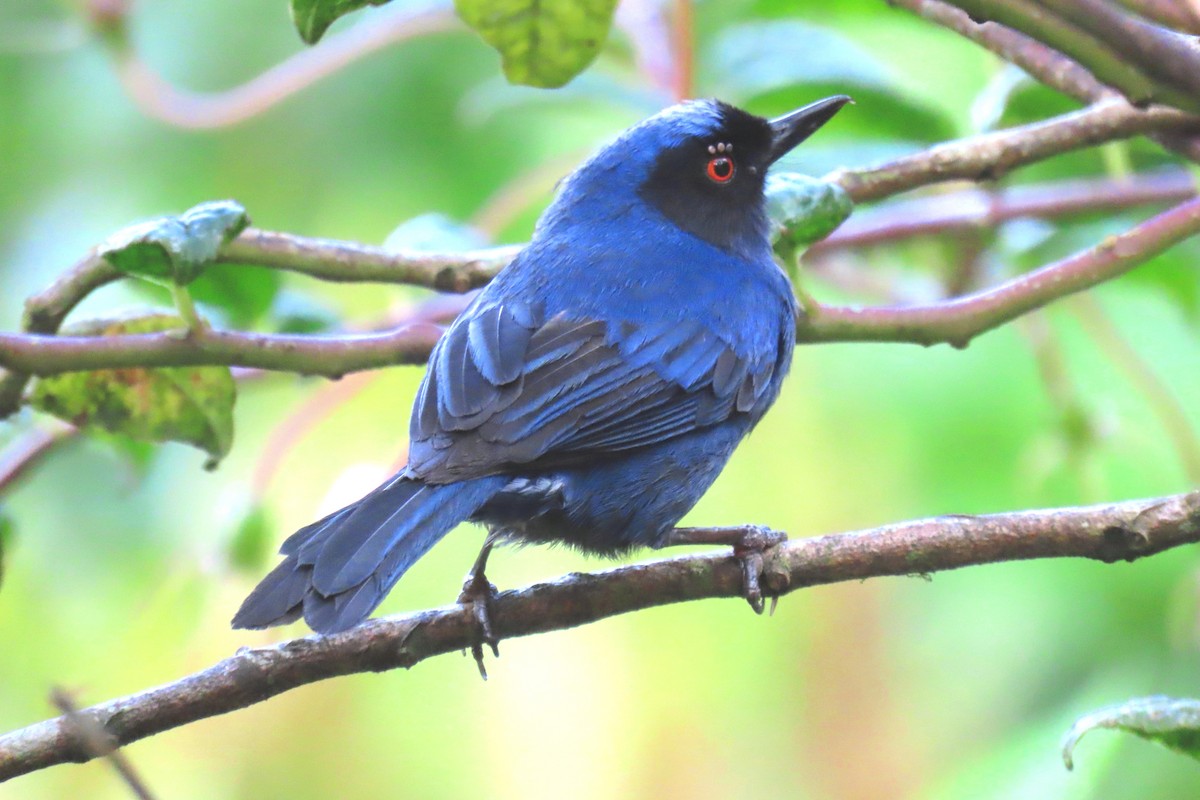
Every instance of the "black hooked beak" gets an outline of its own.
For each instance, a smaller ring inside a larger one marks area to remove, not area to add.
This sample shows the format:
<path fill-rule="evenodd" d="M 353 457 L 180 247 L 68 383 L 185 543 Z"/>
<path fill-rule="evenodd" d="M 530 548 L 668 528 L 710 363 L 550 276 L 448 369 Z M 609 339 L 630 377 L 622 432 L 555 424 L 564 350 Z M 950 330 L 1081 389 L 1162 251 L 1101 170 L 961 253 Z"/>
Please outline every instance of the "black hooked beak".
<path fill-rule="evenodd" d="M 837 95 L 814 102 L 769 122 L 772 132 L 772 139 L 769 160 L 773 163 L 811 135 L 833 117 L 845 104 L 853 102 L 849 96 Z"/>

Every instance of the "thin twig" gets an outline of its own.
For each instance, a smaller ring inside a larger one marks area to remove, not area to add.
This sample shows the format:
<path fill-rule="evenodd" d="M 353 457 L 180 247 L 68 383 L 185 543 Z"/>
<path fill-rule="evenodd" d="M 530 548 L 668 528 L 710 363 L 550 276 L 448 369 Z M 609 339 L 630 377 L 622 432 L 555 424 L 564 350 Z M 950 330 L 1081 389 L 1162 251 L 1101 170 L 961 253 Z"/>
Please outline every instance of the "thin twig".
<path fill-rule="evenodd" d="M 1130 345 L 1103 310 L 1093 299 L 1081 295 L 1070 305 L 1103 353 L 1130 381 L 1132 386 L 1144 396 L 1150 409 L 1168 434 L 1167 438 L 1176 450 L 1188 480 L 1200 486 L 1200 436 L 1189 420 L 1187 410 L 1165 382 L 1160 378 L 1142 356 Z"/>
<path fill-rule="evenodd" d="M 1200 540 L 1200 491 L 1187 494 L 1103 505 L 980 516 L 950 516 L 897 524 L 870 530 L 789 541 L 766 555 L 764 580 L 771 593 L 782 594 L 805 587 L 873 577 L 922 574 L 980 564 L 1054 557 L 1083 557 L 1108 563 L 1139 558 Z M 247 707 L 299 686 L 340 675 L 411 667 L 432 656 L 458 651 L 473 644 L 478 633 L 473 612 L 458 605 L 370 621 L 340 635 L 303 637 L 264 648 L 246 648 L 214 666 L 174 682 L 84 710 L 120 745 L 199 720 Z M 492 623 L 499 637 L 512 638 L 564 629 L 647 608 L 697 599 L 742 596 L 742 565 L 725 553 L 708 553 L 628 566 L 593 574 L 571 574 L 551 582 L 500 594 L 492 604 Z M 0 737 L 0 781 L 70 761 L 85 762 L 93 756 L 67 732 L 64 719 L 44 721 Z"/>
<path fill-rule="evenodd" d="M 1196 5 L 1195 0 L 1119 0 L 1123 5 L 1158 23 L 1185 33 L 1200 34 L 1200 6 Z"/>
<path fill-rule="evenodd" d="M 1186 95 L 1193 96 L 1200 95 L 1200 50 L 1190 42 L 1191 38 L 1139 19 L 1102 0 L 1038 0 L 1063 18 L 1106 44 L 1123 59 L 1138 65 L 1146 74 Z"/>
<path fill-rule="evenodd" d="M 674 55 L 672 59 L 676 65 L 676 72 L 673 93 L 676 101 L 681 101 L 692 97 L 694 78 L 695 38 L 692 0 L 674 0 L 672 15 L 672 31 L 671 42 Z"/>
<path fill-rule="evenodd" d="M 0 455 L 0 492 L 6 491 L 56 447 L 61 443 L 68 440 L 78 433 L 78 428 L 64 424 L 54 424 L 53 427 L 36 428 L 29 431 L 8 446 Z"/>
<path fill-rule="evenodd" d="M 910 237 L 991 228 L 1011 220 L 1025 218 L 1058 218 L 1092 211 L 1128 209 L 1148 204 L 1179 202 L 1197 196 L 1195 177 L 1187 169 L 1170 169 L 1133 175 L 1128 178 L 1079 179 L 1020 186 L 994 191 L 974 188 L 894 202 L 857 212 L 825 239 L 812 245 L 804 254 L 805 258 L 817 257 L 832 251 L 887 243 Z"/>
<path fill-rule="evenodd" d="M 836 171 L 825 178 L 839 183 L 857 203 L 874 200 L 933 183 L 958 179 L 978 181 L 996 179 L 1014 168 L 1069 151 L 1153 131 L 1181 130 L 1196 124 L 1196 119 L 1169 109 L 1155 107 L 1145 110 L 1136 109 L 1120 98 L 1110 98 L 1081 110 L 1036 123 L 941 144 L 907 157 L 903 157 L 874 168 Z"/>
<path fill-rule="evenodd" d="M 63 715 L 63 727 L 68 730 L 91 759 L 104 758 L 108 760 L 136 797 L 140 800 L 155 800 L 152 794 L 137 774 L 132 765 L 120 750 L 118 745 L 94 716 L 80 713 L 71 695 L 61 688 L 54 688 L 51 693 L 51 701 Z"/>
<path fill-rule="evenodd" d="M 108 263 L 93 256 L 89 256 L 78 263 L 56 280 L 50 287 L 26 301 L 23 325 L 24 330 L 31 333 L 55 333 L 67 314 L 92 291 L 119 278 L 121 274 Z M 19 409 L 23 390 L 30 377 L 27 373 L 8 371 L 0 375 L 0 419 L 10 416 Z"/>
<path fill-rule="evenodd" d="M 1122 98 L 1119 93 L 1100 82 L 1082 65 L 1043 43 L 1019 31 L 991 21 L 975 21 L 967 13 L 940 0 L 888 0 L 931 21 L 948 28 L 982 46 L 1020 68 L 1044 84 L 1085 103 Z M 1200 161 L 1200 137 L 1166 133 L 1149 133 L 1150 137 L 1166 148 L 1194 161 Z M 1154 112 L 1184 116 L 1183 112 L 1159 108 Z"/>
<path fill-rule="evenodd" d="M 417 252 L 395 253 L 380 248 L 353 242 L 311 238 L 249 228 L 221 249 L 217 260 L 222 263 L 244 263 L 295 272 L 331 282 L 370 282 L 407 284 L 449 292 L 464 292 L 484 285 L 519 252 L 520 247 L 509 246 L 477 251 L 445 254 Z"/>
<path fill-rule="evenodd" d="M 275 335 L 204 329 L 191 330 L 185 338 L 173 331 L 115 336 L 53 336 L 34 334 L 0 334 L 0 363 L 9 369 L 25 374 L 48 375 L 71 371 L 132 367 L 224 365 L 258 368 L 337 378 L 349 372 L 399 365 L 424 363 L 442 331 L 438 326 L 422 323 L 406 324 L 389 331 L 377 333 L 315 336 L 282 334 Z"/>
<path fill-rule="evenodd" d="M 1049 45 L 1084 66 L 1101 82 L 1120 91 L 1133 105 L 1141 107 L 1154 102 L 1167 104 L 1195 113 L 1200 113 L 1200 101 L 1170 84 L 1163 84 L 1090 33 L 1033 0 L 946 0 L 949 4 L 959 7 L 977 21 L 994 21 L 1022 32 Z"/>
<path fill-rule="evenodd" d="M 379 13 L 367 24 L 359 24 L 329 36 L 318 46 L 302 50 L 240 86 L 213 93 L 192 92 L 175 87 L 158 75 L 140 58 L 121 27 L 103 39 L 112 50 L 121 84 L 140 109 L 149 116 L 179 127 L 191 129 L 211 129 L 237 124 L 262 113 L 320 80 L 370 54 L 402 41 L 425 35 L 463 29 L 462 25 L 450 8 L 424 8 L 416 11 L 397 4 L 394 11 Z"/>
<path fill-rule="evenodd" d="M 926 345 L 944 343 L 964 347 L 973 337 L 1055 300 L 1116 277 L 1200 230 L 1200 199 L 1193 199 L 1148 220 L 1122 235 L 1109 237 L 1096 246 L 983 291 L 929 305 L 904 307 L 837 307 L 817 305 L 798 323 L 798 340 L 804 342 L 861 341 L 907 342 Z"/>
<path fill-rule="evenodd" d="M 1117 94 L 1095 78 L 1085 67 L 1026 34 L 995 22 L 974 20 L 968 13 L 941 0 L 888 0 L 891 4 L 902 7 L 937 24 L 948 28 L 978 44 L 1025 71 L 1047 85 L 1069 96 L 1090 102 L 1103 96 Z"/>
<path fill-rule="evenodd" d="M 0 365 L 15 372 L 43 375 L 108 368 L 212 365 L 252 367 L 331 376 L 391 365 L 423 363 L 440 333 L 438 327 L 417 322 L 385 333 L 335 336 L 273 335 L 199 329 L 182 338 L 172 332 L 110 336 L 53 336 L 0 333 Z M 1200 229 L 1200 199 L 1193 199 L 1097 246 L 984 291 L 926 306 L 857 308 L 815 305 L 798 323 L 799 342 L 883 341 L 964 346 L 975 336 L 1052 301 L 1121 275 Z"/>

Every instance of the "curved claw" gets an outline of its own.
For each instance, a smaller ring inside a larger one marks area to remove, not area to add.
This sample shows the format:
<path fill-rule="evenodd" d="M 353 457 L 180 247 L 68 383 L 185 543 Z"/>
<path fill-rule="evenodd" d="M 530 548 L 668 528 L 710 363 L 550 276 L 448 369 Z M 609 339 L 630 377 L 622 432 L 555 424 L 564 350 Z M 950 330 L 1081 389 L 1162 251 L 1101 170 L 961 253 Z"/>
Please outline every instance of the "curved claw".
<path fill-rule="evenodd" d="M 743 595 L 755 613 L 761 615 L 764 611 L 764 601 L 760 583 L 760 579 L 764 571 L 764 554 L 767 550 L 784 542 L 788 538 L 785 533 L 757 526 L 744 530 L 739 541 L 733 544 L 733 555 L 741 561 L 743 569 Z M 778 602 L 778 596 L 771 595 L 770 615 L 774 615 Z"/>
<path fill-rule="evenodd" d="M 491 623 L 490 607 L 491 601 L 498 593 L 496 587 L 481 575 L 471 574 L 467 579 L 457 600 L 459 604 L 470 607 L 470 611 L 476 623 L 479 638 L 471 645 L 471 654 L 475 660 L 481 676 L 485 681 L 488 677 L 484 660 L 483 645 L 487 645 L 495 657 L 499 658 L 498 641 Z"/>
<path fill-rule="evenodd" d="M 657 548 L 685 544 L 732 545 L 734 557 L 741 562 L 743 569 L 743 595 L 757 614 L 763 614 L 764 604 L 760 581 L 764 568 L 764 553 L 787 540 L 787 534 L 762 526 L 746 526 L 735 528 L 673 528 L 652 545 Z M 777 603 L 777 596 L 771 596 L 771 613 L 774 613 Z"/>

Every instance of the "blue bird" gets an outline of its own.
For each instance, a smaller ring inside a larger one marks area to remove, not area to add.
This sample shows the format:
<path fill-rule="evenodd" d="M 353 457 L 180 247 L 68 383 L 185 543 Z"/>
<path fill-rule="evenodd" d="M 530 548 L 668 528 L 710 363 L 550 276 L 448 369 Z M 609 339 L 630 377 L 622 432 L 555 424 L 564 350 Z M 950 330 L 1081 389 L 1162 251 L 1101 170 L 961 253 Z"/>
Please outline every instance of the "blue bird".
<path fill-rule="evenodd" d="M 496 542 L 562 542 L 586 552 L 612 556 L 638 548 L 684 543 L 731 544 L 744 563 L 745 596 L 760 613 L 762 552 L 783 536 L 749 526 L 740 531 L 674 527 L 718 476 L 734 449 L 774 402 L 791 361 L 798 310 L 789 281 L 772 259 L 763 191 L 767 168 L 831 118 L 850 98 L 836 95 L 770 121 L 716 100 L 692 101 L 668 108 L 625 132 L 571 174 L 537 225 L 531 241 L 454 322 L 432 351 L 410 422 L 410 462 L 401 472 L 359 500 L 294 533 L 280 548 L 284 559 L 248 596 L 232 622 L 237 628 L 263 628 L 303 618 L 313 630 L 328 634 L 354 627 L 369 615 L 408 568 L 462 520 L 487 527 L 485 543 L 459 601 L 473 604 L 482 642 L 496 647 L 486 607 L 493 590 L 483 574 L 489 552 Z"/>

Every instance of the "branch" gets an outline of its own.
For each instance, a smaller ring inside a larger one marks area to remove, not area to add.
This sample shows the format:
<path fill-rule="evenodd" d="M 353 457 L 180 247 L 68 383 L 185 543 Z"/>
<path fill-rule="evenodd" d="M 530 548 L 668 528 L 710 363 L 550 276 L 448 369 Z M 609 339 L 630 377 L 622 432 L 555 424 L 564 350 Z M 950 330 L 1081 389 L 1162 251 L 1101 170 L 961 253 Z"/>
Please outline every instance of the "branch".
<path fill-rule="evenodd" d="M 49 428 L 34 428 L 18 438 L 0 453 L 0 492 L 6 491 L 26 474 L 51 451 L 60 444 L 73 438 L 80 430 L 76 427 L 61 423 Z"/>
<path fill-rule="evenodd" d="M 259 265 L 296 272 L 332 282 L 365 281 L 408 284 L 461 293 L 484 284 L 515 256 L 520 247 L 499 247 L 472 253 L 438 254 L 393 252 L 352 242 L 310 238 L 249 228 L 219 252 L 217 262 Z M 345 337 L 312 340 L 308 337 L 270 337 L 259 335 L 208 332 L 202 343 L 198 337 L 170 342 L 161 334 L 147 338 L 138 345 L 158 359 L 184 358 L 181 363 L 225 363 L 339 376 L 344 372 L 408 362 L 387 360 L 390 346 L 403 353 L 428 341 L 430 331 L 397 331 L 354 341 L 372 351 L 356 362 Z M 23 329 L 32 334 L 54 334 L 68 315 L 89 293 L 123 276 L 107 262 L 93 254 L 80 261 L 44 291 L 26 300 Z M 22 393 L 32 373 L 0 356 L 0 364 L 9 370 L 0 378 L 0 420 L 19 410 Z M 327 355 L 326 369 L 308 369 L 307 357 Z M 48 339 L 0 333 L 0 339 L 36 342 Z M 239 354 L 247 354 L 252 361 L 239 361 Z M 195 361 L 206 357 L 218 360 Z"/>
<path fill-rule="evenodd" d="M 47 375 L 70 371 L 118 368 L 224 364 L 339 377 L 348 372 L 394 365 L 423 363 L 441 332 L 436 326 L 417 322 L 384 333 L 335 336 L 274 335 L 198 329 L 181 338 L 176 332 L 107 336 L 58 336 L 0 333 L 0 364 L 18 374 Z M 1092 248 L 979 293 L 924 306 L 858 308 L 807 304 L 807 315 L 798 320 L 797 339 L 804 342 L 884 341 L 965 346 L 972 337 L 1059 298 L 1112 279 L 1200 230 L 1200 199 L 1192 199 Z"/>
<path fill-rule="evenodd" d="M 1099 245 L 980 292 L 924 306 L 858 308 L 809 305 L 807 315 L 798 321 L 798 342 L 889 341 L 929 345 L 943 342 L 963 348 L 973 337 L 1056 300 L 1118 276 L 1200 230 L 1200 199 L 1192 199 L 1151 219 L 1121 235 L 1109 237 Z"/>
<path fill-rule="evenodd" d="M 1200 491 L 1169 497 L 1093 506 L 978 516 L 949 516 L 897 524 L 870 530 L 789 541 L 767 555 L 764 580 L 773 593 L 784 594 L 803 587 L 884 576 L 923 574 L 979 564 L 1053 557 L 1084 557 L 1104 562 L 1129 561 L 1200 540 Z M 464 649 L 476 640 L 475 620 L 469 609 L 453 606 L 374 620 L 341 634 L 298 638 L 265 648 L 245 649 L 209 668 L 169 684 L 83 710 L 98 723 L 119 746 L 202 719 L 244 708 L 299 686 L 340 675 L 411 667 L 431 657 Z M 575 573 L 550 582 L 500 594 L 492 605 L 492 622 L 499 637 L 512 638 L 564 629 L 647 608 L 697 599 L 742 596 L 740 562 L 720 552 L 638 564 L 592 574 Z M 0 737 L 0 781 L 69 761 L 84 762 L 93 756 L 78 744 L 61 716 Z"/>
<path fill-rule="evenodd" d="M 115 770 L 138 800 L 154 800 L 153 796 L 129 761 L 111 741 L 109 736 L 94 718 L 80 713 L 69 693 L 64 690 L 55 688 L 50 696 L 53 703 L 63 714 L 64 728 L 68 728 L 91 758 L 107 758 Z"/>
<path fill-rule="evenodd" d="M 1149 364 L 1121 334 L 1117 327 L 1092 298 L 1079 297 L 1073 305 L 1073 309 L 1100 350 L 1127 378 L 1131 386 L 1142 394 L 1151 411 L 1167 433 L 1167 438 L 1178 454 L 1187 480 L 1200 486 L 1200 437 L 1190 421 L 1187 408 Z"/>
<path fill-rule="evenodd" d="M 226 364 L 338 376 L 352 370 L 420 360 L 420 342 L 429 342 L 429 332 L 415 333 L 407 329 L 351 340 L 344 337 L 307 338 L 212 332 L 176 340 L 161 334 L 138 337 L 108 337 L 96 343 L 96 356 L 85 353 L 89 340 L 0 334 L 0 364 L 9 370 L 0 380 L 0 419 L 18 410 L 22 393 L 33 368 L 40 374 L 108 366 L 162 366 L 174 364 Z M 947 143 L 875 168 L 839 171 L 831 175 L 856 202 L 877 199 L 931 183 L 959 178 L 991 179 L 1016 166 L 1084 146 L 1149 131 L 1175 130 L 1195 124 L 1195 119 L 1168 109 L 1137 110 L 1115 97 L 1081 111 L 1031 125 Z M 517 248 L 499 248 L 466 255 L 396 254 L 363 245 L 248 229 L 222 249 L 217 260 L 261 265 L 290 270 L 331 281 L 368 280 L 417 284 L 449 291 L 462 291 L 483 284 L 514 256 Z M 27 302 L 25 329 L 32 334 L 55 332 L 68 312 L 91 291 L 121 276 L 112 266 L 94 256 L 80 262 L 50 288 Z M 925 313 L 920 309 L 889 321 L 887 308 L 862 317 L 853 309 L 825 309 L 822 321 L 806 323 L 808 341 L 847 341 L 891 339 L 898 341 L 958 341 L 938 332 L 923 335 L 906 330 Z M 360 358 L 354 353 L 359 343 L 368 349 Z M 1037 306 L 1054 298 L 1044 292 Z"/>
<path fill-rule="evenodd" d="M 1134 106 L 1143 106 L 1153 102 L 1166 103 L 1191 112 L 1200 113 L 1200 101 L 1186 92 L 1159 82 L 1090 33 L 1031 0 L 946 0 L 969 14 L 975 21 L 995 21 L 1045 43 L 1081 64 L 1103 83 L 1119 90 Z"/>
<path fill-rule="evenodd" d="M 377 247 L 346 241 L 310 238 L 249 228 L 220 250 L 218 263 L 237 263 L 257 265 L 299 273 L 330 282 L 366 282 L 395 283 L 426 287 L 440 291 L 462 293 L 484 285 L 520 251 L 520 246 L 503 246 L 478 251 L 443 254 L 416 252 L 396 253 Z"/>
<path fill-rule="evenodd" d="M 1186 95 L 1193 97 L 1200 95 L 1200 50 L 1191 43 L 1192 38 L 1136 18 L 1101 0 L 1039 0 L 1063 18 L 1106 44 L 1126 60 L 1135 63 L 1145 72 Z"/>
<path fill-rule="evenodd" d="M 64 336 L 0 333 L 0 364 L 19 373 L 43 375 L 111 368 L 218 365 L 250 367 L 337 378 L 349 372 L 406 364 L 423 364 L 442 332 L 440 327 L 427 323 L 406 324 L 387 332 L 333 336 L 277 335 L 196 329 L 181 337 L 177 331 L 111 336 Z"/>
<path fill-rule="evenodd" d="M 1123 210 L 1147 204 L 1180 202 L 1197 196 L 1196 181 L 1188 170 L 1172 168 L 1118 179 L 1111 178 L 1067 180 L 1015 187 L 998 191 L 971 189 L 891 202 L 877 208 L 858 211 L 829 236 L 811 246 L 804 254 L 805 258 L 818 257 L 831 251 L 888 243 L 906 238 L 965 230 L 989 229 L 1011 220 L 1023 218 L 1053 218 L 1100 210 Z"/>
<path fill-rule="evenodd" d="M 1200 35 L 1200 8 L 1187 0 L 1131 0 L 1120 0 L 1123 5 L 1160 24 L 1183 32 Z"/>
<path fill-rule="evenodd" d="M 1198 125 L 1198 119 L 1173 110 L 1155 107 L 1145 110 L 1136 109 L 1122 99 L 1113 97 L 1096 103 L 1088 108 L 1036 123 L 941 144 L 907 157 L 903 157 L 874 168 L 836 171 L 825 178 L 840 184 L 856 203 L 879 199 L 932 183 L 961 179 L 976 181 L 996 179 L 1014 168 L 1069 151 L 1149 132 L 1179 130 Z"/>
<path fill-rule="evenodd" d="M 1073 98 L 1090 102 L 1115 92 L 1098 81 L 1084 66 L 1022 32 L 994 22 L 977 22 L 965 11 L 940 0 L 889 0 L 894 5 L 900 6 L 937 24 L 952 30 L 1019 67 L 1045 84 Z"/>
<path fill-rule="evenodd" d="M 127 8 L 97 20 L 93 0 L 91 12 L 94 22 L 106 35 L 102 37 L 115 59 L 118 79 L 135 104 L 148 116 L 182 128 L 209 129 L 234 125 L 264 112 L 311 85 L 362 58 L 396 43 L 421 36 L 462 29 L 462 24 L 450 8 L 425 8 L 416 10 L 398 5 L 392 12 L 381 12 L 367 24 L 360 24 L 330 35 L 317 47 L 306 48 L 239 86 L 223 91 L 208 93 L 178 89 L 158 75 L 137 54 L 127 34 Z"/>

